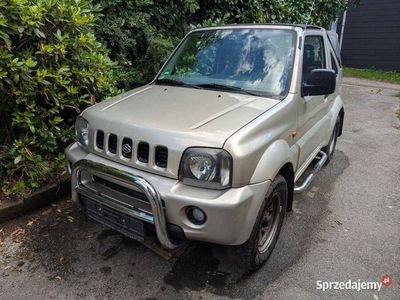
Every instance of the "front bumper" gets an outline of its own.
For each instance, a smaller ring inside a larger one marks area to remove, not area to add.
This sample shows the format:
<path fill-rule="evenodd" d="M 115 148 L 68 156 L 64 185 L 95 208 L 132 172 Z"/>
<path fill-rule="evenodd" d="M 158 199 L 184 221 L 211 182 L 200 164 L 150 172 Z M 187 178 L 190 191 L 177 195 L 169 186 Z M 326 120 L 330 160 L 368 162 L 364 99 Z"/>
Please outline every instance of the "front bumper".
<path fill-rule="evenodd" d="M 154 224 L 158 239 L 164 248 L 173 249 L 177 247 L 171 240 L 168 234 L 167 224 L 171 224 L 181 227 L 187 239 L 227 245 L 238 245 L 244 243 L 249 237 L 262 202 L 270 185 L 270 181 L 226 190 L 211 190 L 187 186 L 183 185 L 179 180 L 152 174 L 123 165 L 84 151 L 78 144 L 74 143 L 67 148 L 65 152 L 71 176 L 72 196 L 75 202 L 82 204 L 81 196 L 87 197 L 104 205 L 144 222 Z M 207 215 L 207 221 L 201 225 L 193 224 L 186 214 L 191 207 L 198 207 Z M 115 191 L 114 186 L 122 187 L 123 191 Z M 99 183 L 103 181 L 109 182 L 106 186 Z M 146 197 L 141 197 L 138 192 Z"/>

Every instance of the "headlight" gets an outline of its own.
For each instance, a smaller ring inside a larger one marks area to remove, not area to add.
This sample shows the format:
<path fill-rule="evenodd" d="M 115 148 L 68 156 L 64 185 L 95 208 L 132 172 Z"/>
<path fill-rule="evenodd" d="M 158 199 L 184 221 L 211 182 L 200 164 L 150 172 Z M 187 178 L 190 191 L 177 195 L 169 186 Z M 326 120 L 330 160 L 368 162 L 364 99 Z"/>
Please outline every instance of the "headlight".
<path fill-rule="evenodd" d="M 186 150 L 181 161 L 180 172 L 180 178 L 184 184 L 194 186 L 212 189 L 225 189 L 231 187 L 232 159 L 229 153 L 221 149 L 199 148 L 191 148 Z"/>
<path fill-rule="evenodd" d="M 75 132 L 77 141 L 83 146 L 86 147 L 88 147 L 89 143 L 89 125 L 87 121 L 82 117 L 78 117 L 75 124 Z"/>

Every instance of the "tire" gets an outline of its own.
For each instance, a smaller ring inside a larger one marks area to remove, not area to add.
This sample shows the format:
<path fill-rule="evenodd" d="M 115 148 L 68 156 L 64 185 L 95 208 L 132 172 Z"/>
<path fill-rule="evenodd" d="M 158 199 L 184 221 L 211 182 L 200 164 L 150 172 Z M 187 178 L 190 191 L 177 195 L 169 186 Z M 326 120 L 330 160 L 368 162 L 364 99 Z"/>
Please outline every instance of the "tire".
<path fill-rule="evenodd" d="M 260 268 L 269 258 L 276 244 L 282 226 L 287 203 L 288 193 L 287 185 L 283 176 L 277 174 L 270 187 L 262 204 L 249 238 L 244 244 L 236 246 L 227 246 L 227 253 L 229 258 L 235 262 L 239 266 L 254 271 Z"/>
<path fill-rule="evenodd" d="M 328 144 L 327 146 L 321 149 L 324 153 L 326 153 L 328 157 L 325 163 L 326 164 L 328 164 L 333 157 L 337 141 L 339 129 L 340 127 L 340 115 L 337 119 L 332 133 Z"/>

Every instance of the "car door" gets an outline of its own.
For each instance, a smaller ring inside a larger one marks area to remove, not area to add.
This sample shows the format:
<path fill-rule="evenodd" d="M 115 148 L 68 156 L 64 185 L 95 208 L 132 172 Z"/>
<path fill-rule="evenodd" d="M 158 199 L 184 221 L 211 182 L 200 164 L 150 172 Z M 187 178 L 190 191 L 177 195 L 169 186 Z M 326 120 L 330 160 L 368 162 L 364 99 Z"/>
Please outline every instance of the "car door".
<path fill-rule="evenodd" d="M 315 156 L 325 137 L 329 122 L 327 115 L 329 107 L 328 95 L 322 95 L 320 96 L 305 96 L 300 99 L 298 109 L 298 139 L 297 143 L 299 150 L 298 170 L 302 173 L 303 170 Z M 316 34 L 309 34 L 304 37 L 303 52 L 302 79 L 302 84 L 306 83 L 312 70 L 317 69 L 325 69 L 327 66 L 327 60 L 326 49 L 323 36 Z"/>

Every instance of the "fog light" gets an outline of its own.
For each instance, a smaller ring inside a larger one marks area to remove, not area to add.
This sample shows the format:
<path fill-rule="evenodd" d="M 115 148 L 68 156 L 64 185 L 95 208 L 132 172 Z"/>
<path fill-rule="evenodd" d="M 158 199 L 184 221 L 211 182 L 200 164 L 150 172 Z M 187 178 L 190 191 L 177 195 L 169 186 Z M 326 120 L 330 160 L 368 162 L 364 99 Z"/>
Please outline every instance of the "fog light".
<path fill-rule="evenodd" d="M 195 207 L 190 207 L 187 211 L 187 216 L 189 220 L 189 221 L 196 225 L 200 225 L 204 224 L 206 220 L 206 216 L 204 212 L 199 208 Z"/>

